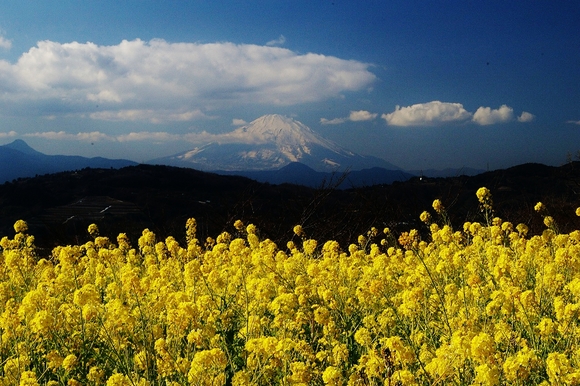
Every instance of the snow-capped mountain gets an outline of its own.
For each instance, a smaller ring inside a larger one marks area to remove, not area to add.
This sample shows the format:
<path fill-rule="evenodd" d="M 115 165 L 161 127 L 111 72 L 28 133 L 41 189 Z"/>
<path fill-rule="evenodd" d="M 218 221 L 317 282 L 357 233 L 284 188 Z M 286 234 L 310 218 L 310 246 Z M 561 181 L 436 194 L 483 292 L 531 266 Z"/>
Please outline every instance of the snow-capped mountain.
<path fill-rule="evenodd" d="M 313 132 L 309 127 L 291 118 L 280 115 L 274 114 L 263 116 L 242 127 L 221 136 L 225 141 L 208 143 L 190 150 L 167 157 L 155 159 L 148 163 L 194 168 L 207 171 L 274 170 L 279 169 L 293 162 L 300 162 L 317 171 L 354 170 L 376 167 L 394 170 L 401 169 L 380 158 L 358 155 Z"/>

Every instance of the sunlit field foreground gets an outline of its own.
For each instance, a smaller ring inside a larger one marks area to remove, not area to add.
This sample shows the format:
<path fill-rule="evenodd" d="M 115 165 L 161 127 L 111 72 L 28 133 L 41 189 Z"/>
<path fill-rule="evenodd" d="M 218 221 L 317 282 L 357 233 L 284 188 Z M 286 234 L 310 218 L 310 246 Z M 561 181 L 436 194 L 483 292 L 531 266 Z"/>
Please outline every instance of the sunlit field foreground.
<path fill-rule="evenodd" d="M 38 258 L 25 221 L 16 222 L 14 239 L 2 238 L 0 260 L 0 385 L 368 385 L 559 385 L 580 384 L 580 231 L 559 235 L 555 222 L 540 202 L 535 208 L 547 226 L 542 235 L 528 237 L 526 225 L 514 225 L 493 216 L 490 191 L 483 187 L 476 192 L 481 212 L 481 223 L 466 223 L 461 230 L 451 229 L 442 203 L 435 199 L 432 212 L 419 215 L 426 228 L 395 235 L 372 228 L 344 251 L 334 240 L 322 243 L 309 239 L 300 226 L 295 227 L 296 240 L 283 247 L 261 238 L 256 227 L 237 221 L 229 233 L 202 242 L 196 239 L 196 222 L 191 218 L 186 225 L 187 245 L 181 245 L 171 236 L 162 242 L 146 229 L 134 248 L 123 233 L 114 241 L 99 235 L 95 224 L 87 228 L 94 240 L 82 245 L 56 247 L 49 258 Z"/>

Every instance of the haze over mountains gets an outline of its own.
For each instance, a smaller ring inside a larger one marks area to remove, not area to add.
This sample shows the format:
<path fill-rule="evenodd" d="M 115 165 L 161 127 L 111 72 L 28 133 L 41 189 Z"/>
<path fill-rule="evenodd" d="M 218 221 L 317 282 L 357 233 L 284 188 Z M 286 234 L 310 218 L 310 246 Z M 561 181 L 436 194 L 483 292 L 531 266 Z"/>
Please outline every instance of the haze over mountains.
<path fill-rule="evenodd" d="M 345 188 L 383 184 L 406 180 L 414 175 L 438 176 L 474 175 L 481 171 L 476 170 L 450 169 L 443 171 L 417 171 L 407 172 L 383 159 L 354 153 L 319 135 L 297 120 L 281 115 L 273 114 L 263 116 L 228 133 L 219 135 L 219 140 L 201 145 L 180 153 L 146 162 L 146 163 L 189 168 L 221 174 L 242 175 L 258 181 L 277 184 L 284 183 L 291 183 L 315 187 L 330 183 L 337 187 Z M 0 147 L 0 183 L 18 178 L 85 168 L 117 168 L 137 164 L 129 160 L 112 160 L 99 157 L 89 158 L 78 156 L 47 155 L 33 149 L 20 139 Z"/>

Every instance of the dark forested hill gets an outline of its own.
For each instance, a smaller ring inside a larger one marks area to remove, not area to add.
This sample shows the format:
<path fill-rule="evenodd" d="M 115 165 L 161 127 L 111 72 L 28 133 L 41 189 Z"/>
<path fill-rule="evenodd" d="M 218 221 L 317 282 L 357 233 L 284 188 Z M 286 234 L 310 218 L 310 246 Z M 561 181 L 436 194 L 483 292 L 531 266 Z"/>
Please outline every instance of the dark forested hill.
<path fill-rule="evenodd" d="M 382 229 L 387 226 L 398 232 L 415 228 L 427 231 L 418 219 L 420 212 L 427 210 L 434 214 L 430 204 L 438 197 L 448 209 L 452 223 L 457 228 L 465 221 L 483 221 L 474 192 L 481 186 L 489 187 L 493 195 L 495 214 L 514 223 L 524 222 L 536 233 L 543 231 L 542 217 L 532 210 L 538 200 L 544 203 L 563 231 L 580 228 L 580 219 L 573 213 L 580 204 L 580 163 L 571 163 L 560 167 L 553 167 L 537 164 L 527 164 L 470 177 L 438 178 L 413 178 L 407 181 L 356 189 L 338 190 L 329 184 L 316 189 L 287 184 L 276 185 L 259 183 L 244 177 L 225 176 L 188 169 L 164 166 L 140 165 L 116 169 L 85 169 L 22 179 L 0 185 L 0 236 L 13 236 L 12 224 L 18 219 L 27 220 L 39 246 L 46 252 L 55 245 L 83 242 L 89 239 L 86 229 L 90 223 L 98 223 L 102 235 L 114 238 L 121 232 L 127 232 L 135 246 L 142 229 L 149 228 L 161 238 L 171 235 L 183 242 L 185 221 L 190 217 L 197 218 L 199 238 L 215 237 L 222 231 L 234 232 L 233 223 L 236 219 L 255 224 L 263 237 L 271 238 L 282 246 L 293 237 L 292 226 L 301 223 L 309 236 L 319 240 L 336 239 L 345 247 L 372 226 Z"/>

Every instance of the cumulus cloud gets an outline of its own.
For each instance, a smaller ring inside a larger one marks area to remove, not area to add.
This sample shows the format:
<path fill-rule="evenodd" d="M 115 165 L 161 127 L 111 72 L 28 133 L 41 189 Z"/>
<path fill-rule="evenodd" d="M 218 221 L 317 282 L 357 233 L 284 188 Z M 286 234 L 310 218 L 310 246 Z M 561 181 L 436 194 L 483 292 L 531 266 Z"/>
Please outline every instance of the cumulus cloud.
<path fill-rule="evenodd" d="M 332 125 L 341 124 L 347 121 L 347 118 L 337 118 L 331 119 L 321 118 L 320 121 L 321 124 L 326 125 Z"/>
<path fill-rule="evenodd" d="M 64 131 L 50 131 L 46 132 L 42 132 L 28 133 L 23 136 L 29 137 L 33 137 L 40 138 L 48 140 L 62 140 L 91 142 L 106 141 L 114 141 L 115 138 L 106 134 L 97 131 L 89 132 L 80 132 L 76 134 L 68 133 Z"/>
<path fill-rule="evenodd" d="M 238 119 L 234 118 L 232 121 L 232 126 L 241 126 L 247 124 L 247 122 L 246 121 L 242 119 Z"/>
<path fill-rule="evenodd" d="M 284 35 L 280 35 L 277 39 L 273 40 L 270 41 L 266 43 L 266 46 L 276 46 L 283 45 L 286 41 L 286 37 L 285 39 Z"/>
<path fill-rule="evenodd" d="M 7 39 L 1 36 L 0 37 L 0 48 L 6 49 L 10 49 L 12 45 L 12 44 L 11 40 L 7 40 Z"/>
<path fill-rule="evenodd" d="M 177 134 L 164 131 L 143 131 L 112 135 L 97 131 L 89 132 L 70 133 L 63 131 L 57 131 L 39 132 L 23 134 L 26 137 L 30 137 L 41 138 L 47 140 L 62 141 L 95 142 L 118 142 L 122 143 L 137 142 L 149 142 L 159 144 L 173 142 L 187 142 L 195 144 L 214 142 L 222 144 L 235 143 L 258 144 L 267 141 L 262 136 L 249 136 L 247 132 L 241 127 L 229 132 L 216 134 L 205 131 L 197 132 L 191 132 L 183 134 Z M 0 133 L 0 140 L 2 137 L 2 133 Z M 15 136 L 15 132 L 11 132 Z"/>
<path fill-rule="evenodd" d="M 525 112 L 522 112 L 520 116 L 517 118 L 518 122 L 527 123 L 527 122 L 531 122 L 535 119 L 535 115 L 532 114 L 524 111 Z"/>
<path fill-rule="evenodd" d="M 160 123 L 182 121 L 189 121 L 195 119 L 205 118 L 209 119 L 214 117 L 208 116 L 198 109 L 191 111 L 179 112 L 155 110 L 151 109 L 143 110 L 134 109 L 132 110 L 109 110 L 92 113 L 89 116 L 94 119 L 112 121 L 144 121 L 146 120 L 152 123 Z"/>
<path fill-rule="evenodd" d="M 433 126 L 444 123 L 461 122 L 465 121 L 471 118 L 472 114 L 465 110 L 462 104 L 458 103 L 451 103 L 436 101 L 431 102 L 416 104 L 410 106 L 404 107 L 397 106 L 394 112 L 387 114 L 382 114 L 382 118 L 386 121 L 388 125 L 397 126 Z"/>
<path fill-rule="evenodd" d="M 210 133 L 206 131 L 177 134 L 161 131 L 154 132 L 150 131 L 131 132 L 127 134 L 111 135 L 97 131 L 89 132 L 70 133 L 63 131 L 57 131 L 39 132 L 23 134 L 23 136 L 28 137 L 42 138 L 46 140 L 65 141 L 96 142 L 141 142 L 146 141 L 156 143 L 179 142 L 188 142 L 196 144 L 209 142 L 228 143 L 261 143 L 260 139 L 248 137 L 246 133 L 242 131 L 234 130 L 234 131 L 218 134 Z M 0 133 L 0 138 L 4 136 L 15 136 L 16 132 Z"/>
<path fill-rule="evenodd" d="M 96 142 L 100 142 L 104 141 L 111 142 L 133 142 L 148 141 L 156 143 L 187 140 L 187 135 L 174 134 L 166 132 L 152 132 L 148 131 L 136 132 L 131 132 L 127 134 L 116 135 L 112 135 L 96 131 L 90 132 L 68 133 L 64 131 L 50 131 L 46 132 L 37 132 L 24 134 L 25 137 L 32 137 L 41 138 L 46 140 L 67 141 Z"/>
<path fill-rule="evenodd" d="M 120 142 L 150 141 L 158 143 L 164 142 L 177 141 L 182 140 L 183 136 L 166 132 L 150 132 L 147 131 L 143 132 L 132 132 L 128 134 L 115 136 L 115 139 Z"/>
<path fill-rule="evenodd" d="M 8 132 L 0 132 L 0 139 L 14 137 L 18 134 L 14 131 L 10 131 Z"/>
<path fill-rule="evenodd" d="M 512 121 L 514 120 L 513 108 L 506 105 L 502 105 L 497 109 L 492 109 L 489 107 L 479 107 L 475 113 L 467 112 L 461 103 L 451 103 L 436 101 L 426 103 L 422 103 L 404 107 L 397 106 L 394 112 L 387 114 L 382 114 L 382 118 L 386 121 L 388 125 L 397 126 L 435 126 L 447 123 L 458 122 L 464 122 L 471 119 L 471 121 L 480 125 L 488 125 Z M 532 114 L 524 111 L 516 120 L 524 123 L 533 121 L 536 117 Z"/>
<path fill-rule="evenodd" d="M 301 54 L 279 47 L 227 43 L 171 43 L 157 39 L 147 42 L 137 39 L 110 46 L 102 46 L 90 43 L 42 41 L 21 56 L 15 64 L 0 60 L 0 102 L 5 102 L 0 108 L 35 111 L 34 107 L 42 107 L 43 115 L 77 113 L 104 120 L 140 120 L 164 122 L 205 118 L 203 112 L 226 106 L 251 104 L 288 105 L 319 101 L 340 96 L 342 92 L 368 89 L 375 81 L 377 77 L 369 71 L 370 64 L 313 53 Z"/>
<path fill-rule="evenodd" d="M 349 120 L 352 121 L 367 121 L 372 120 L 376 118 L 378 114 L 376 113 L 371 113 L 367 111 L 363 110 L 358 110 L 360 111 L 351 111 L 349 116 Z"/>
<path fill-rule="evenodd" d="M 489 107 L 479 107 L 473 115 L 472 121 L 480 125 L 488 125 L 512 121 L 514 118 L 513 109 L 507 105 L 503 105 L 496 109 L 492 109 Z"/>
<path fill-rule="evenodd" d="M 341 124 L 347 121 L 351 121 L 355 122 L 360 121 L 369 121 L 374 119 L 379 115 L 376 113 L 371 113 L 367 111 L 363 110 L 357 111 L 350 111 L 349 117 L 343 118 L 337 118 L 331 119 L 321 118 L 320 123 L 324 125 L 328 125 Z"/>

